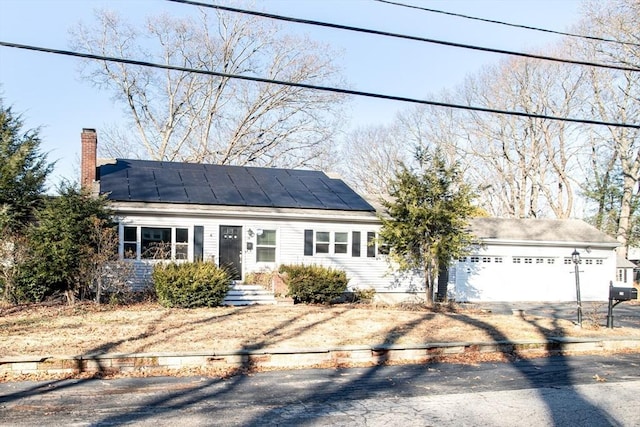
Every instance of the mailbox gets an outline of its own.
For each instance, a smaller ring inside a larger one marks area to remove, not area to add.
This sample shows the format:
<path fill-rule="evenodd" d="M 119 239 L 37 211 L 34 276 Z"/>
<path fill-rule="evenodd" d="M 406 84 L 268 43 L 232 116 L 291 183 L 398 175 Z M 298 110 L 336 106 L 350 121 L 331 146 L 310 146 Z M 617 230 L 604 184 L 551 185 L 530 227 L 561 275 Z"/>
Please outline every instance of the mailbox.
<path fill-rule="evenodd" d="M 636 288 L 630 287 L 610 287 L 610 292 L 609 299 L 611 300 L 626 301 L 636 299 L 638 299 L 638 292 Z"/>

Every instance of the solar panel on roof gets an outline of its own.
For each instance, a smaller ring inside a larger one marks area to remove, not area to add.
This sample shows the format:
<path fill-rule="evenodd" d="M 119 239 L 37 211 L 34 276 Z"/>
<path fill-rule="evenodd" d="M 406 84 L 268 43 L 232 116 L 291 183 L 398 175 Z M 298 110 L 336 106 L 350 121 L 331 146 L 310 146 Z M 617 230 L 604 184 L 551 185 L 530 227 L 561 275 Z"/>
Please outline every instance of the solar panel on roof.
<path fill-rule="evenodd" d="M 311 193 L 307 191 L 296 191 L 291 193 L 291 195 L 297 203 L 299 207 L 308 208 L 325 208 L 325 205 L 319 200 Z"/>
<path fill-rule="evenodd" d="M 222 187 L 224 188 L 215 187 L 215 191 L 216 199 L 219 204 L 228 205 L 246 206 L 248 203 L 244 200 L 239 192 L 233 187 Z"/>
<path fill-rule="evenodd" d="M 348 209 L 349 205 L 347 204 L 339 197 L 334 193 L 329 191 L 323 192 L 315 192 L 314 195 L 325 204 L 328 208 L 337 209 Z"/>
<path fill-rule="evenodd" d="M 314 191 L 325 191 L 329 188 L 328 187 L 319 177 L 304 177 L 300 179 L 303 183 L 309 190 Z"/>
<path fill-rule="evenodd" d="M 157 187 L 155 185 L 151 186 L 132 185 L 130 188 L 130 199 L 138 201 L 161 201 L 158 195 Z"/>
<path fill-rule="evenodd" d="M 268 206 L 278 207 L 373 211 L 372 207 L 341 180 L 328 178 L 323 172 L 315 171 L 241 167 L 187 163 L 132 160 L 118 160 L 116 164 L 104 165 L 100 167 L 100 182 L 101 192 L 108 193 L 111 200 L 125 200 L 241 206 Z"/>

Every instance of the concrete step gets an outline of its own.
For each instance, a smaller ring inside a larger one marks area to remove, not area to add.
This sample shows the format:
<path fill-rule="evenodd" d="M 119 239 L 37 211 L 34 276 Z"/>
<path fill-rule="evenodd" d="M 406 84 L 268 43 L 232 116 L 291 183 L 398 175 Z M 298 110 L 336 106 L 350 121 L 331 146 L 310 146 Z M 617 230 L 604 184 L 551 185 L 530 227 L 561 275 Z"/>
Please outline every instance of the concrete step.
<path fill-rule="evenodd" d="M 276 304 L 277 302 L 273 293 L 258 285 L 243 285 L 233 284 L 223 301 L 223 304 L 237 306 L 259 304 Z"/>

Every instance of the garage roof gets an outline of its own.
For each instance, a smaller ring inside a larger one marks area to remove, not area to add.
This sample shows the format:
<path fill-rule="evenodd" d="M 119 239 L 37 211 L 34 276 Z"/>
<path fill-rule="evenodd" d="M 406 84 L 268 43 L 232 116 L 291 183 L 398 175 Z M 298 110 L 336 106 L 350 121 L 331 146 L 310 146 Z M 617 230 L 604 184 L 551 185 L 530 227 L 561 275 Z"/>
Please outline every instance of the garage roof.
<path fill-rule="evenodd" d="M 497 240 L 524 241 L 567 242 L 565 243 L 586 242 L 596 244 L 606 244 L 614 246 L 620 245 L 618 241 L 603 232 L 581 220 L 573 219 L 536 219 L 494 218 L 475 218 L 470 221 L 471 232 L 477 237 L 482 240 L 492 239 Z"/>

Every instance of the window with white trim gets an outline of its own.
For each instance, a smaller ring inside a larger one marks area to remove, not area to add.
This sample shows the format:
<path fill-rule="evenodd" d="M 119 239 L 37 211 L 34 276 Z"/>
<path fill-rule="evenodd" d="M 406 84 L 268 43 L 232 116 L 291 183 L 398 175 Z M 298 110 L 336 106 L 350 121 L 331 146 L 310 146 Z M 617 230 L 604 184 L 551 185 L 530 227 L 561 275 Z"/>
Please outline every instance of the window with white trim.
<path fill-rule="evenodd" d="M 503 262 L 503 258 L 501 257 L 495 257 L 494 259 L 495 263 L 501 263 Z"/>
<path fill-rule="evenodd" d="M 311 256 L 321 254 L 326 254 L 345 255 L 355 257 L 361 257 L 361 231 L 355 231 L 351 232 L 333 231 L 324 231 L 304 230 L 304 256 Z M 383 253 L 380 247 L 376 248 L 376 244 L 375 233 L 368 231 L 366 235 L 367 251 L 366 257 L 376 257 L 376 249 L 378 249 L 378 253 Z"/>
<path fill-rule="evenodd" d="M 188 259 L 188 247 L 189 249 L 188 228 L 175 228 L 175 259 L 184 260 Z"/>
<path fill-rule="evenodd" d="M 319 231 L 315 233 L 315 254 L 328 254 L 330 246 L 330 232 Z"/>
<path fill-rule="evenodd" d="M 334 254 L 346 254 L 348 247 L 349 236 L 348 232 L 334 232 Z"/>
<path fill-rule="evenodd" d="M 122 237 L 122 255 L 124 259 L 161 259 L 166 260 L 170 259 L 183 260 L 188 259 L 190 246 L 189 237 L 189 229 L 182 227 L 152 227 L 124 226 Z"/>
<path fill-rule="evenodd" d="M 491 261 L 491 257 L 482 257 L 482 262 L 485 263 L 490 263 Z"/>
<path fill-rule="evenodd" d="M 256 235 L 256 262 L 276 262 L 276 230 L 262 230 L 262 232 Z"/>
<path fill-rule="evenodd" d="M 519 257 L 513 257 L 512 260 L 513 263 L 516 264 L 520 264 L 521 262 L 521 258 Z"/>
<path fill-rule="evenodd" d="M 138 254 L 138 227 L 125 226 L 123 230 L 123 257 L 126 259 L 136 259 Z"/>
<path fill-rule="evenodd" d="M 172 228 L 163 228 L 141 227 L 141 259 L 171 259 L 171 240 Z"/>

